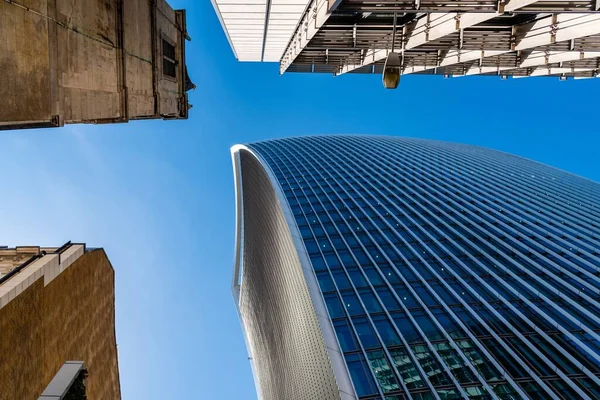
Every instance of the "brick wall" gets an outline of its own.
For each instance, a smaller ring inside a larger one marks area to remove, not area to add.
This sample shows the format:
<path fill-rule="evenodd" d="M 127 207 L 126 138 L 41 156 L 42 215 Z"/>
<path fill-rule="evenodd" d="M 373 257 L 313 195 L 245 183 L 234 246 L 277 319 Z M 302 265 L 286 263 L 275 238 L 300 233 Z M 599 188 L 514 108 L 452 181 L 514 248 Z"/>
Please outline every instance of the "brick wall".
<path fill-rule="evenodd" d="M 86 253 L 82 256 L 45 287 L 42 279 L 40 279 L 0 310 L 0 400 L 36 400 L 66 360 L 83 360 L 89 373 L 86 383 L 88 400 L 120 400 L 120 391 L 114 323 L 115 318 L 114 299 L 114 272 L 104 251 L 100 249 Z"/>

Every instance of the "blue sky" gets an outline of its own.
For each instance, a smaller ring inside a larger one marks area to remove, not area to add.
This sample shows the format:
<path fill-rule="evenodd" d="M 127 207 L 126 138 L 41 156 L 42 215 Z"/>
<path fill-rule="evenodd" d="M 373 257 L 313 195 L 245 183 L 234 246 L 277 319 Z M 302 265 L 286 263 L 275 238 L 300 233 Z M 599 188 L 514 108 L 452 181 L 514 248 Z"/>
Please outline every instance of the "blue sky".
<path fill-rule="evenodd" d="M 379 76 L 278 75 L 278 65 L 237 63 L 209 1 L 171 0 L 172 7 L 188 9 L 188 27 L 193 40 L 187 45 L 188 67 L 197 88 L 189 97 L 194 106 L 187 121 L 142 121 L 119 125 L 74 125 L 62 129 L 1 132 L 0 169 L 3 173 L 3 193 L 0 199 L 0 245 L 60 245 L 68 240 L 87 242 L 90 247 L 105 247 L 116 271 L 117 333 L 123 399 L 256 399 L 245 347 L 230 291 L 234 244 L 234 192 L 229 148 L 232 144 L 293 135 L 336 133 L 390 134 L 477 144 L 523 156 L 600 181 L 600 129 L 598 123 L 600 79 L 560 82 L 556 79 L 533 78 L 503 81 L 490 77 L 447 79 L 429 76 L 405 76 L 397 91 L 384 91 Z"/>

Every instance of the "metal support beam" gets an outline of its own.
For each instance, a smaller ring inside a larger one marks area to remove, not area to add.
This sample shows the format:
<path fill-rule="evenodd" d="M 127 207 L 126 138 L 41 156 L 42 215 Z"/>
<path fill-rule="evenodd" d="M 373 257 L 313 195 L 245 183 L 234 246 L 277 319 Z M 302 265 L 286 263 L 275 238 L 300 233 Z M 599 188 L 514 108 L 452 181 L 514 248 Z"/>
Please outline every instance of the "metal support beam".
<path fill-rule="evenodd" d="M 541 76 L 562 75 L 566 80 L 566 76 L 563 74 L 572 74 L 576 73 L 594 71 L 596 68 L 551 68 L 539 67 L 535 69 L 529 74 L 522 76 L 513 76 L 513 78 L 523 78 L 530 77 Z"/>
<path fill-rule="evenodd" d="M 402 52 L 412 49 L 427 43 L 457 32 L 461 32 L 461 48 L 462 46 L 462 35 L 465 29 L 492 19 L 506 11 L 512 11 L 533 3 L 537 0 L 510 0 L 502 6 L 502 12 L 498 13 L 429 13 L 403 28 Z M 364 58 L 363 62 L 357 65 L 344 65 L 338 73 L 339 75 L 384 59 L 388 53 L 388 49 L 369 49 L 367 53 L 370 56 Z M 460 60 L 461 56 L 460 50 L 458 50 L 457 59 Z M 479 54 L 475 59 L 483 56 Z"/>
<path fill-rule="evenodd" d="M 538 67 L 528 76 L 542 76 L 549 75 L 568 74 L 572 74 L 582 72 L 594 71 L 596 68 L 552 68 Z"/>
<path fill-rule="evenodd" d="M 529 54 L 522 62 L 519 67 L 521 68 L 563 62 L 600 57 L 600 52 L 559 51 L 546 52 L 544 51 L 534 51 Z"/>
<path fill-rule="evenodd" d="M 517 42 L 515 46 L 515 50 L 520 50 L 575 39 L 600 33 L 600 15 L 595 14 L 571 13 L 564 13 L 560 14 L 554 14 L 550 16 L 522 26 L 516 29 Z"/>
<path fill-rule="evenodd" d="M 515 39 L 513 50 L 521 51 L 558 42 L 573 40 L 587 36 L 600 34 L 600 14 L 564 13 L 562 14 L 554 14 L 529 24 L 514 28 Z M 510 50 L 481 51 L 477 50 L 462 52 L 458 50 L 449 51 L 440 64 L 442 66 L 447 66 L 476 59 L 509 53 Z M 569 61 L 568 57 L 574 57 L 573 53 L 580 54 L 580 52 L 557 52 L 552 55 L 553 62 Z M 539 57 L 539 52 L 533 52 L 534 58 Z M 591 57 L 596 57 L 592 52 Z M 404 74 L 411 72 L 407 70 Z M 569 56 L 563 53 L 570 53 Z M 527 59 L 531 58 L 531 54 Z"/>
<path fill-rule="evenodd" d="M 504 71 L 515 69 L 514 67 L 510 67 L 488 66 L 485 67 L 481 66 L 475 66 L 477 67 L 472 67 L 467 70 L 463 75 L 453 75 L 453 77 L 460 77 L 480 74 L 495 73 L 499 74 Z"/>
<path fill-rule="evenodd" d="M 452 33 L 461 32 L 465 29 L 494 18 L 498 15 L 494 13 L 431 13 L 425 15 L 421 18 L 403 28 L 402 52 L 413 49 L 434 40 L 440 39 Z M 346 65 L 341 68 L 337 75 L 346 73 L 369 64 L 385 59 L 389 53 L 389 49 L 369 49 L 362 63 L 353 65 Z M 518 0 L 532 2 L 535 0 Z"/>
<path fill-rule="evenodd" d="M 340 1 L 338 0 L 329 8 L 329 0 L 312 0 L 306 10 L 299 22 L 297 27 L 288 44 L 284 52 L 280 61 L 280 74 L 283 74 L 307 45 L 314 36 L 327 20 L 335 8 L 339 5 Z"/>
<path fill-rule="evenodd" d="M 537 67 L 571 61 L 595 58 L 600 58 L 600 52 L 557 51 L 549 52 L 541 51 L 533 51 L 521 62 L 514 66 L 475 66 L 470 68 L 462 75 L 453 75 L 456 77 L 507 71 L 514 69 Z"/>

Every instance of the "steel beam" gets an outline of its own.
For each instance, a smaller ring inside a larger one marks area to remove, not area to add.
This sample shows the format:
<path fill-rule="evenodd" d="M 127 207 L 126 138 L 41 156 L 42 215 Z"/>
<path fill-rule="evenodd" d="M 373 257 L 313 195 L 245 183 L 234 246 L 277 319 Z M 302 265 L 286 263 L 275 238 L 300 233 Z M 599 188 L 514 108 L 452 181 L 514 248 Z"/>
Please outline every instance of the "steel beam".
<path fill-rule="evenodd" d="M 554 51 L 550 52 L 542 51 L 533 51 L 519 64 L 515 66 L 475 66 L 471 67 L 462 75 L 453 75 L 456 77 L 489 73 L 498 72 L 498 73 L 515 69 L 537 67 L 571 61 L 595 58 L 600 58 L 600 52 L 568 51 Z"/>
<path fill-rule="evenodd" d="M 415 21 L 405 26 L 403 30 L 402 52 L 409 50 L 454 33 L 492 19 L 506 11 L 512 11 L 533 3 L 537 0 L 510 0 L 500 8 L 498 13 L 429 13 Z M 342 74 L 384 59 L 388 55 L 389 49 L 369 49 L 361 64 L 347 65 L 343 66 L 338 74 Z M 466 56 L 467 57 L 473 57 L 477 55 L 474 59 L 482 57 L 481 51 L 477 51 Z M 455 56 L 457 60 L 461 60 L 461 54 L 459 49 Z M 495 55 L 495 52 L 490 51 L 488 55 Z M 450 62 L 449 58 L 446 62 Z"/>
<path fill-rule="evenodd" d="M 558 42 L 571 40 L 596 34 L 600 34 L 600 15 L 596 14 L 576 14 L 554 14 L 529 24 L 514 28 L 516 38 L 515 43 L 512 47 L 512 50 L 525 50 Z M 486 52 L 475 50 L 462 52 L 459 50 L 454 50 L 449 52 L 439 65 L 446 66 L 477 59 L 476 54 L 480 53 L 480 59 L 491 56 L 495 56 L 511 52 L 511 50 L 502 51 L 498 50 Z M 569 55 L 559 55 L 558 52 L 552 56 L 557 60 L 552 62 L 569 61 L 567 60 L 560 60 L 561 57 L 570 57 L 574 56 L 573 52 Z M 534 58 L 539 57 L 539 52 L 532 52 L 537 54 Z M 589 57 L 595 57 L 593 54 Z"/>
<path fill-rule="evenodd" d="M 329 0 L 312 0 L 300 20 L 297 27 L 288 44 L 284 52 L 280 61 L 280 74 L 283 74 L 307 45 L 331 15 L 333 11 L 339 4 L 341 0 L 336 0 L 333 5 L 329 8 Z"/>
<path fill-rule="evenodd" d="M 549 67 L 551 68 L 542 67 L 538 67 L 527 76 L 540 76 L 551 75 L 568 74 L 572 74 L 582 72 L 594 71 L 596 68 L 563 68 L 555 67 L 557 68 Z"/>
<path fill-rule="evenodd" d="M 489 20 L 498 15 L 494 13 L 430 13 L 404 27 L 402 37 L 403 37 L 401 52 L 413 49 L 434 40 L 442 38 L 448 35 Z M 368 49 L 362 63 L 353 65 L 346 65 L 342 67 L 338 75 L 354 70 L 386 58 L 389 51 L 388 49 Z M 535 0 L 517 0 L 521 2 L 527 1 L 532 2 Z"/>
<path fill-rule="evenodd" d="M 600 52 L 578 51 L 554 51 L 550 52 L 540 51 L 532 51 L 519 65 L 520 68 L 563 62 L 600 57 Z"/>
<path fill-rule="evenodd" d="M 515 30 L 517 41 L 513 50 L 522 50 L 583 37 L 598 34 L 600 33 L 600 15 L 587 13 L 559 13 L 516 28 Z"/>

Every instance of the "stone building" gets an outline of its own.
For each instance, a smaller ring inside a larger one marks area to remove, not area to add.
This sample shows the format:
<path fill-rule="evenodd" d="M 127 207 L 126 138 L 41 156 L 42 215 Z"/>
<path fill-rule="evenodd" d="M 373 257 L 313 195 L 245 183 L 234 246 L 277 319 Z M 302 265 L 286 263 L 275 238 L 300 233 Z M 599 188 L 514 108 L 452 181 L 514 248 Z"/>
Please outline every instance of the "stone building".
<path fill-rule="evenodd" d="M 185 10 L 174 10 L 163 0 L 7 0 L 0 3 L 0 129 L 11 129 L 62 126 L 66 123 L 115 123 L 138 119 L 187 119 L 189 107 L 186 92 L 194 86 L 189 79 L 185 62 L 185 41 L 190 39 L 187 33 Z"/>
<path fill-rule="evenodd" d="M 0 400 L 42 400 L 69 398 L 96 400 L 117 400 L 121 398 L 118 368 L 115 329 L 114 271 L 103 249 L 86 249 L 85 244 L 67 244 L 59 248 L 22 247 L 12 248 L 0 248 L 0 391 Z"/>

